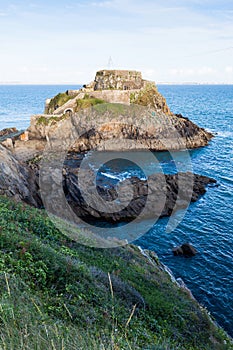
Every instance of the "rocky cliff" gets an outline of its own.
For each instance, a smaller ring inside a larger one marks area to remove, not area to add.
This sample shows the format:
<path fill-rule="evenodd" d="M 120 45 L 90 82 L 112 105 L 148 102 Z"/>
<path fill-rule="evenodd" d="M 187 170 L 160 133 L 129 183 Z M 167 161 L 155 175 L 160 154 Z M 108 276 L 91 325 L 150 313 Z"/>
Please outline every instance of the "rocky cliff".
<path fill-rule="evenodd" d="M 38 193 L 38 189 L 33 172 L 25 163 L 21 163 L 17 160 L 15 158 L 9 150 L 0 145 L 0 166 L 1 170 L 0 177 L 0 195 L 5 195 L 13 198 L 17 201 L 23 201 L 29 204 L 36 206 L 40 206 L 41 203 L 39 194 Z"/>
<path fill-rule="evenodd" d="M 68 202 L 77 216 L 93 221 L 100 220 L 115 223 L 124 221 L 141 220 L 149 218 L 157 218 L 171 215 L 173 211 L 187 208 L 192 200 L 194 203 L 202 195 L 206 192 L 206 186 L 216 183 L 216 180 L 195 174 L 189 173 L 181 173 L 172 175 L 156 174 L 150 175 L 147 180 L 142 180 L 136 177 L 132 177 L 119 183 L 114 185 L 111 181 L 96 184 L 92 181 L 93 177 L 87 172 L 85 178 L 86 178 L 85 187 L 80 191 L 78 180 L 78 171 L 68 167 L 65 172 L 63 183 L 64 191 Z M 104 200 L 106 211 L 101 210 L 100 196 Z M 86 203 L 82 193 L 93 200 L 88 203 Z M 48 193 L 54 193 L 54 189 L 49 189 Z M 97 209 L 95 203 L 100 203 Z M 51 196 L 51 204 L 54 199 Z M 107 211 L 111 208 L 110 212 Z"/>
<path fill-rule="evenodd" d="M 79 167 L 72 157 L 66 161 L 64 166 L 58 163 L 56 157 L 48 163 L 48 167 L 53 169 L 47 171 L 43 164 L 41 171 L 40 161 L 35 163 L 33 161 L 28 164 L 20 162 L 14 158 L 11 152 L 0 146 L 0 164 L 1 168 L 0 183 L 0 195 L 5 195 L 32 205 L 36 207 L 42 207 L 41 190 L 46 194 L 46 200 L 51 206 L 52 213 L 56 206 L 56 212 L 62 213 L 63 209 L 59 204 L 56 198 L 57 194 L 64 191 L 66 199 L 78 217 L 93 220 L 105 220 L 114 223 L 124 221 L 130 221 L 135 219 L 142 220 L 146 218 L 157 218 L 171 215 L 173 211 L 182 208 L 187 208 L 190 202 L 198 200 L 199 196 L 204 194 L 207 185 L 217 183 L 214 179 L 190 173 L 181 173 L 172 175 L 156 174 L 150 176 L 145 180 L 141 180 L 134 176 L 115 185 L 109 181 L 102 182 L 95 184 L 93 172 L 90 167 L 83 175 L 85 179 L 85 184 L 82 191 L 90 197 L 93 203 L 86 203 L 79 186 L 80 176 L 80 171 Z M 106 205 L 112 207 L 110 212 L 102 210 L 100 200 Z M 113 210 L 116 198 L 118 203 L 115 210 Z M 58 180 L 62 176 L 62 183 Z M 96 208 L 96 203 L 98 203 L 99 208 Z M 61 170 L 63 174 L 59 176 Z"/>
<path fill-rule="evenodd" d="M 77 152 L 90 150 L 92 149 L 110 151 L 115 150 L 131 150 L 148 149 L 158 151 L 170 150 L 189 149 L 206 146 L 213 135 L 193 123 L 189 120 L 180 116 L 171 115 L 157 111 L 153 108 L 134 105 L 109 104 L 101 103 L 86 109 L 79 110 L 78 112 L 69 116 L 65 115 L 61 116 L 48 116 L 44 115 L 39 117 L 36 116 L 31 119 L 31 125 L 29 129 L 29 137 L 32 139 L 57 140 L 67 144 L 67 151 L 71 148 Z M 73 143 L 71 146 L 71 140 L 70 135 L 73 135 Z"/>

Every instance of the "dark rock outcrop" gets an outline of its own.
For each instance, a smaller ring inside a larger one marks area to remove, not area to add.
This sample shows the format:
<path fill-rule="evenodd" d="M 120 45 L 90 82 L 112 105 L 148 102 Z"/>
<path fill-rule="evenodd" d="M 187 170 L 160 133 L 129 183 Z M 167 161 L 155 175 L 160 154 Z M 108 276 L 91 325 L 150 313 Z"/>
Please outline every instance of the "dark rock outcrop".
<path fill-rule="evenodd" d="M 0 130 L 0 138 L 4 136 L 5 136 L 9 135 L 13 133 L 17 133 L 19 131 L 14 127 L 12 128 L 7 128 Z"/>
<path fill-rule="evenodd" d="M 56 194 L 63 191 L 70 206 L 78 217 L 93 221 L 100 220 L 115 223 L 124 221 L 128 222 L 136 219 L 141 220 L 147 218 L 153 218 L 171 215 L 174 210 L 188 207 L 189 203 L 198 199 L 198 197 L 206 192 L 206 185 L 216 183 L 216 181 L 207 177 L 190 173 L 181 173 L 170 175 L 159 174 L 161 173 L 150 175 L 147 180 L 143 180 L 136 177 L 132 177 L 123 181 L 117 183 L 105 182 L 100 180 L 96 185 L 93 181 L 93 170 L 86 170 L 85 177 L 85 182 L 81 192 L 79 185 L 79 168 L 74 168 L 66 166 L 63 170 L 63 185 L 59 180 L 59 170 L 54 167 L 52 173 L 54 177 L 45 179 L 44 184 L 47 180 L 46 190 L 47 202 L 56 203 L 58 212 L 63 210 L 56 201 Z M 39 190 L 39 165 L 33 163 L 29 166 L 16 160 L 10 151 L 0 145 L 0 164 L 1 168 L 0 179 L 0 193 L 28 203 L 34 206 L 41 207 L 42 203 Z M 100 205 L 100 199 L 105 203 Z M 88 194 L 89 201 L 85 201 Z"/>
<path fill-rule="evenodd" d="M 172 175 L 156 174 L 152 175 L 146 180 L 142 180 L 136 177 L 132 177 L 114 185 L 103 183 L 99 183 L 96 188 L 93 183 L 87 179 L 91 178 L 87 172 L 85 187 L 80 191 L 78 184 L 78 175 L 73 169 L 65 172 L 63 184 L 67 200 L 75 213 L 80 217 L 92 220 L 105 220 L 114 223 L 124 221 L 130 221 L 136 219 L 141 219 L 157 217 L 170 216 L 173 211 L 183 208 L 187 208 L 190 203 L 195 201 L 206 192 L 206 185 L 216 183 L 214 179 L 190 173 L 181 173 Z M 99 200 L 98 194 L 107 204 L 107 211 L 102 211 L 95 205 Z M 88 198 L 93 199 L 88 205 L 83 197 L 82 193 L 88 194 Z M 114 211 L 115 200 L 117 200 L 121 209 Z"/>
<path fill-rule="evenodd" d="M 197 254 L 197 250 L 189 243 L 185 243 L 180 246 L 172 248 L 173 253 L 175 256 L 182 255 L 186 257 L 191 257 L 196 255 Z"/>

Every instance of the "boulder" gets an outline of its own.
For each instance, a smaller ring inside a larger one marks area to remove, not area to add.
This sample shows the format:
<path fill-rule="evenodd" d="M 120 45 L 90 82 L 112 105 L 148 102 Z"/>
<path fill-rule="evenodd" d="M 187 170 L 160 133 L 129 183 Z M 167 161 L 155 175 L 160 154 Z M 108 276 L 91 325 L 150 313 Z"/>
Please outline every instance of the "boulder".
<path fill-rule="evenodd" d="M 2 142 L 3 146 L 4 146 L 9 149 L 13 149 L 14 145 L 13 140 L 10 138 L 5 138 L 7 139 Z"/>
<path fill-rule="evenodd" d="M 180 246 L 175 247 L 172 249 L 173 253 L 175 256 L 182 255 L 187 257 L 191 257 L 196 255 L 197 254 L 197 250 L 189 243 L 185 243 Z"/>

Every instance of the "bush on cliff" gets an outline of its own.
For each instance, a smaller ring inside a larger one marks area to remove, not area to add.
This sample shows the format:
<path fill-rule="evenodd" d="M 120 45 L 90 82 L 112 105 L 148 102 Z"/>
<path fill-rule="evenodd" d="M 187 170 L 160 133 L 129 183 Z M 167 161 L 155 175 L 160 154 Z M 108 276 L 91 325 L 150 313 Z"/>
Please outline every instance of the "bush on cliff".
<path fill-rule="evenodd" d="M 55 96 L 55 97 L 51 99 L 47 108 L 47 111 L 45 111 L 49 114 L 52 114 L 56 109 L 65 104 L 69 100 L 74 98 L 74 96 L 72 96 L 68 95 L 65 91 L 65 93 L 60 93 Z"/>
<path fill-rule="evenodd" d="M 166 114 L 170 115 L 172 114 L 170 111 L 169 107 L 167 105 L 166 100 L 158 91 L 156 86 L 152 83 L 151 84 L 147 84 L 144 88 L 137 92 L 134 92 L 130 94 L 130 103 L 138 105 L 147 106 L 154 108 L 163 112 Z"/>
<path fill-rule="evenodd" d="M 50 221 L 45 212 L 30 207 L 24 204 L 17 204 L 3 197 L 0 197 L 0 311 L 0 348 L 8 350 L 45 349 L 80 349 L 113 349 L 118 350 L 131 349 L 183 349 L 187 350 L 214 349 L 230 349 L 229 341 L 225 333 L 217 328 L 210 320 L 206 312 L 183 290 L 171 282 L 170 277 L 162 270 L 158 260 L 153 264 L 143 256 L 137 247 L 130 245 L 120 248 L 102 250 L 81 246 L 58 231 Z"/>

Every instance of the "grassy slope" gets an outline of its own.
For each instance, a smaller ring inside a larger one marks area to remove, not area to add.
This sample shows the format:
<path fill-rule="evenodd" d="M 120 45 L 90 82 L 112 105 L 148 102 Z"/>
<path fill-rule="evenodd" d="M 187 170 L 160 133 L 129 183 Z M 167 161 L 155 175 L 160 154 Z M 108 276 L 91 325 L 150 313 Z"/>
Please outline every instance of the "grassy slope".
<path fill-rule="evenodd" d="M 209 320 L 206 311 L 201 309 L 197 303 L 189 298 L 188 294 L 171 282 L 169 276 L 161 270 L 158 262 L 153 265 L 133 246 L 103 250 L 81 246 L 65 237 L 55 228 L 44 212 L 21 204 L 17 204 L 0 196 L 0 253 L 0 349 L 13 350 L 24 349 L 81 349 L 164 349 L 202 350 L 207 349 L 232 349 L 223 330 L 218 330 Z"/>
<path fill-rule="evenodd" d="M 51 114 L 55 111 L 54 110 L 63 105 L 68 101 L 73 98 L 74 98 L 74 96 L 70 96 L 66 93 L 60 93 L 58 94 L 52 98 L 49 103 L 47 112 L 50 114 Z"/>

